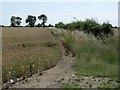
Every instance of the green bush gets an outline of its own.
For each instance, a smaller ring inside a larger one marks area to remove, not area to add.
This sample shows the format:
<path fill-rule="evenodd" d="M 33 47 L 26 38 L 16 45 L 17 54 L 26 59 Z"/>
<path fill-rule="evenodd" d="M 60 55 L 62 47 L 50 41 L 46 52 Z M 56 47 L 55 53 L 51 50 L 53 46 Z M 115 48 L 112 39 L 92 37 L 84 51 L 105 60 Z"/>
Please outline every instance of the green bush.
<path fill-rule="evenodd" d="M 57 28 L 61 28 L 74 31 L 75 30 L 84 31 L 85 33 L 92 34 L 96 37 L 99 38 L 107 37 L 107 38 L 112 35 L 113 35 L 112 29 L 112 25 L 107 22 L 107 23 L 104 22 L 103 24 L 99 24 L 96 20 L 92 18 L 93 19 L 87 19 L 84 21 L 75 21 L 71 23 L 64 24 L 63 22 L 60 22 L 54 26 Z"/>
<path fill-rule="evenodd" d="M 55 27 L 58 28 L 64 28 L 64 23 L 62 22 L 57 23 L 59 24 L 55 24 Z"/>

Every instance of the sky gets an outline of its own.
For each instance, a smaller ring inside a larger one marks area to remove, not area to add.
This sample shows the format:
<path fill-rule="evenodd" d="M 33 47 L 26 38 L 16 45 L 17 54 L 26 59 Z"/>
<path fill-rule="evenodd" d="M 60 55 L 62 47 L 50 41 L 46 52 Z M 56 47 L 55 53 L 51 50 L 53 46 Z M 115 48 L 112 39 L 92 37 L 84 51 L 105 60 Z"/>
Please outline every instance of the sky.
<path fill-rule="evenodd" d="M 108 21 L 114 26 L 118 26 L 118 2 L 8 2 L 5 0 L 6 1 L 2 2 L 2 22 L 0 22 L 0 24 L 6 25 L 10 25 L 10 20 L 11 16 L 20 16 L 22 18 L 22 22 L 21 25 L 26 25 L 25 20 L 26 19 L 28 15 L 33 15 L 37 17 L 42 14 L 44 14 L 48 17 L 47 24 L 54 24 L 63 21 L 61 22 L 67 23 L 71 23 L 69 22 L 75 21 L 74 18 L 75 16 L 77 20 L 85 20 L 87 18 L 92 18 L 96 19 L 99 23 L 107 22 Z M 39 21 L 38 18 L 36 24 L 41 21 Z"/>

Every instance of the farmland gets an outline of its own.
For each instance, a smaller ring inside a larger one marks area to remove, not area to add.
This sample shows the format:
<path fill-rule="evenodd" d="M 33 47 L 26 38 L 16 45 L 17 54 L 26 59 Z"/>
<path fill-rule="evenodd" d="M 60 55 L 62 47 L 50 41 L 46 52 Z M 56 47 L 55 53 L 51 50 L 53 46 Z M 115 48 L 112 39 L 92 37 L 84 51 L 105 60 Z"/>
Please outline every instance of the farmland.
<path fill-rule="evenodd" d="M 90 82 L 93 80 L 89 81 L 91 77 L 91 76 L 95 78 L 95 84 L 91 85 L 94 87 L 115 87 L 117 86 L 116 82 L 111 82 L 110 84 L 106 83 L 109 78 L 113 80 L 117 81 L 118 77 L 117 66 L 118 68 L 117 62 L 118 64 L 118 55 L 117 51 L 118 45 L 117 40 L 118 42 L 118 34 L 117 30 L 118 29 L 114 30 L 114 35 L 108 38 L 104 38 L 104 40 L 98 39 L 96 38 L 92 35 L 85 34 L 84 32 L 67 30 L 54 28 L 39 28 L 19 27 L 15 28 L 9 27 L 4 27 L 2 31 L 2 35 L 3 40 L 2 45 L 3 45 L 2 50 L 3 48 L 2 55 L 3 59 L 2 68 L 3 72 L 2 74 L 3 84 L 11 79 L 12 79 L 16 81 L 17 78 L 22 78 L 20 77 L 27 78 L 32 77 L 30 83 L 22 84 L 18 82 L 18 84 L 14 86 L 18 88 L 29 87 L 33 88 L 34 87 L 53 87 L 61 87 L 61 84 L 63 85 L 62 87 L 72 88 L 81 87 L 83 88 L 86 85 L 82 85 L 83 82 L 74 82 L 71 80 L 76 78 L 80 80 L 82 76 L 85 80 L 85 83 Z M 45 70 L 49 70 L 40 77 L 40 82 L 38 77 L 39 82 L 35 82 L 36 78 L 36 74 L 33 78 L 32 76 L 33 74 L 38 73 L 45 71 Z M 64 82 L 68 77 L 68 79 L 67 83 L 61 83 L 57 83 L 58 86 L 54 84 L 60 78 Z M 100 79 L 101 85 L 96 85 L 96 83 L 98 83 L 96 79 Z M 63 52 L 65 48 L 67 54 L 63 55 Z M 101 78 L 105 78 L 106 82 L 101 80 Z M 89 80 L 86 80 L 85 76 L 89 79 Z M 60 60 L 61 59 L 61 63 L 58 63 Z M 75 75 L 75 78 L 71 77 Z M 34 85 L 37 84 L 37 86 Z"/>
<path fill-rule="evenodd" d="M 8 3 L 3 1 L 1 4 L 1 14 L 0 31 L 1 35 L 0 44 L 0 58 L 1 58 L 0 62 L 1 66 L 0 71 L 0 84 L 3 89 L 32 88 L 58 88 L 66 90 L 66 89 L 73 90 L 85 88 L 108 89 L 112 90 L 114 88 L 120 88 L 119 63 L 120 65 L 119 59 L 120 59 L 119 55 L 120 51 L 119 32 L 120 26 L 118 21 L 120 21 L 117 13 L 120 12 L 118 8 L 120 8 L 118 2 L 106 2 L 108 3 L 100 2 L 79 2 L 75 1 L 71 3 L 70 1 L 64 2 L 12 2 Z"/>
<path fill-rule="evenodd" d="M 57 62 L 61 59 L 62 55 L 62 49 L 61 44 L 47 29 L 35 28 L 7 28 L 7 27 L 2 29 L 2 49 L 3 49 L 2 54 L 2 68 L 3 72 L 2 75 L 3 83 L 11 79 L 17 80 L 15 79 L 17 78 L 24 77 L 28 77 L 33 75 L 34 73 L 38 72 L 42 72 L 42 71 L 52 67 L 56 65 Z"/>

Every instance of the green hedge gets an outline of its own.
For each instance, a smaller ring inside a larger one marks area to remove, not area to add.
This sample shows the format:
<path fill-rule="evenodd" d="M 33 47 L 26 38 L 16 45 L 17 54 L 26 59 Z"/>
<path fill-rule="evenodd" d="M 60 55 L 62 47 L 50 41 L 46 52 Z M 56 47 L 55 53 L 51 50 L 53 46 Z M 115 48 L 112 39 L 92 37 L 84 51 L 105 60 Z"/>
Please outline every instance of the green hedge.
<path fill-rule="evenodd" d="M 96 37 L 98 38 L 107 37 L 111 36 L 113 33 L 112 29 L 112 25 L 107 22 L 107 23 L 104 22 L 103 24 L 99 24 L 95 19 L 87 19 L 84 21 L 75 21 L 71 23 L 64 24 L 63 22 L 60 22 L 56 24 L 55 25 L 56 28 L 61 28 L 74 31 L 75 30 L 84 31 L 85 33 L 92 34 Z"/>

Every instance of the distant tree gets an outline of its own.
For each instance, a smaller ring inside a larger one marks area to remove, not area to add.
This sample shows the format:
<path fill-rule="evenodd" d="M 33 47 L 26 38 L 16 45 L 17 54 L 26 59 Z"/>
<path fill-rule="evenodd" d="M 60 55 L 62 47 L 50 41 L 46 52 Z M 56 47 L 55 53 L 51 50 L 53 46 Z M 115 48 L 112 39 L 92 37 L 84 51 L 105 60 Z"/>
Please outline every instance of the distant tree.
<path fill-rule="evenodd" d="M 15 27 L 20 25 L 22 19 L 23 18 L 19 17 L 12 16 L 10 20 L 12 28 L 13 27 Z"/>
<path fill-rule="evenodd" d="M 102 24 L 103 28 L 103 34 L 108 37 L 112 35 L 113 35 L 113 32 L 112 27 L 114 27 L 110 24 L 108 23 L 110 22 L 105 23 L 105 22 Z"/>
<path fill-rule="evenodd" d="M 13 27 L 17 26 L 16 25 L 15 18 L 15 16 L 12 16 L 10 20 L 12 28 Z"/>
<path fill-rule="evenodd" d="M 42 22 L 41 24 L 43 28 L 44 26 L 45 28 L 45 24 L 47 21 L 47 16 L 44 14 L 40 14 L 42 15 L 38 16 L 38 19 L 43 21 Z"/>
<path fill-rule="evenodd" d="M 117 28 L 117 26 L 113 27 L 116 28 Z"/>
<path fill-rule="evenodd" d="M 64 28 L 65 24 L 62 22 L 57 23 L 59 24 L 55 24 L 55 27 L 58 28 Z"/>
<path fill-rule="evenodd" d="M 48 27 L 55 27 L 51 24 L 49 24 Z"/>
<path fill-rule="evenodd" d="M 25 22 L 28 23 L 28 26 L 33 27 L 35 26 L 36 18 L 35 16 L 29 15 L 28 16 Z"/>
<path fill-rule="evenodd" d="M 37 27 L 41 27 L 43 26 L 39 23 L 35 26 Z"/>
<path fill-rule="evenodd" d="M 16 17 L 16 24 L 19 26 L 21 22 L 22 18 L 20 17 Z"/>

